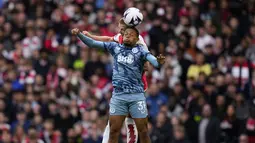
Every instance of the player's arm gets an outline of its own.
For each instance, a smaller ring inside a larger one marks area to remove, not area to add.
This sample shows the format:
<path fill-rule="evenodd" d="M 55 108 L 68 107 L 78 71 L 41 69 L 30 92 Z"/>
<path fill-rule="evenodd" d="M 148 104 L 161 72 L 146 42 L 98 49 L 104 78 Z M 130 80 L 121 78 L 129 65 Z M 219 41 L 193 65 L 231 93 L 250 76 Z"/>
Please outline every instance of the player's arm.
<path fill-rule="evenodd" d="M 147 53 L 146 58 L 146 60 L 150 62 L 153 66 L 157 68 L 161 66 L 160 65 L 164 64 L 165 60 L 165 57 L 160 54 L 160 55 L 156 57 L 151 54 L 152 53 Z"/>
<path fill-rule="evenodd" d="M 87 31 L 83 31 L 82 33 L 88 37 L 94 40 L 105 42 L 113 42 L 114 41 L 113 37 L 105 36 L 100 36 L 94 35 L 90 33 Z"/>
<path fill-rule="evenodd" d="M 98 41 L 92 39 L 80 32 L 80 30 L 76 28 L 74 28 L 74 30 L 73 28 L 71 32 L 74 36 L 75 34 L 82 42 L 88 46 L 88 47 L 93 48 L 103 49 L 104 47 L 104 42 Z"/>

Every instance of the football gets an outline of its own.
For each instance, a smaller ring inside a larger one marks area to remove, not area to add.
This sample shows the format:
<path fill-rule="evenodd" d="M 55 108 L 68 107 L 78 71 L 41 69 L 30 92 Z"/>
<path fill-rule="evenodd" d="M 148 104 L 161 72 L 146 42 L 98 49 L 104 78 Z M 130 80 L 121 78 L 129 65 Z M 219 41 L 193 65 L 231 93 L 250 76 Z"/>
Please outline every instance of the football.
<path fill-rule="evenodd" d="M 129 26 L 136 26 L 140 24 L 141 24 L 141 23 L 143 19 L 143 15 L 140 10 L 134 7 L 130 7 L 132 8 L 129 8 L 125 11 L 123 15 L 123 19 L 126 25 L 127 24 Z"/>

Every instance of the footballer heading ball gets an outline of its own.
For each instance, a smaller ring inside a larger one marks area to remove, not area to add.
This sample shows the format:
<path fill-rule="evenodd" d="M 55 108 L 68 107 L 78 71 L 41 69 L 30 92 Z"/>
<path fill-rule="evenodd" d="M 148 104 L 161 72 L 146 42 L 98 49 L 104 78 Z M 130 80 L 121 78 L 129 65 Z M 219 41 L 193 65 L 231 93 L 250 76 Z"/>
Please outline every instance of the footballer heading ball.
<path fill-rule="evenodd" d="M 126 25 L 127 24 L 129 26 L 136 26 L 140 24 L 141 24 L 142 20 L 143 20 L 143 16 L 140 10 L 134 7 L 130 7 L 132 8 L 129 8 L 125 11 L 123 15 L 123 19 Z"/>

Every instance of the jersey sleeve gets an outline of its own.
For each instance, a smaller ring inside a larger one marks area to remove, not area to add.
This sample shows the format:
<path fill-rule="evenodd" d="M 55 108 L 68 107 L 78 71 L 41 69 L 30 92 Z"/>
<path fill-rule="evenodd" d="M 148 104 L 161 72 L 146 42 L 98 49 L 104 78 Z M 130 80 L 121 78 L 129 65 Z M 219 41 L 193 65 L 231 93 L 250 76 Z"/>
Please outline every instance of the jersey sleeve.
<path fill-rule="evenodd" d="M 150 62 L 154 67 L 158 68 L 160 65 L 157 60 L 157 58 L 150 53 L 149 52 L 146 56 L 146 60 Z"/>
<path fill-rule="evenodd" d="M 119 46 L 118 45 L 118 43 L 114 42 L 104 42 L 104 49 L 108 51 L 111 55 L 114 55 L 115 52 L 114 51 L 115 47 Z"/>
<path fill-rule="evenodd" d="M 88 37 L 81 33 L 80 33 L 77 35 L 80 40 L 89 47 L 92 48 L 104 49 L 107 50 L 112 56 L 114 53 L 114 48 L 119 44 L 115 42 L 103 42 L 94 40 Z"/>
<path fill-rule="evenodd" d="M 159 63 L 157 62 L 157 58 L 150 53 L 149 51 L 143 48 L 142 51 L 142 53 L 144 60 L 148 61 L 155 67 L 159 67 Z"/>
<path fill-rule="evenodd" d="M 119 33 L 120 34 L 116 34 L 113 38 L 114 42 L 120 43 L 120 40 L 119 42 L 121 34 Z"/>
<path fill-rule="evenodd" d="M 79 33 L 77 36 L 82 42 L 88 46 L 88 47 L 93 48 L 103 49 L 104 47 L 104 42 L 94 40 L 88 37 L 82 33 Z"/>
<path fill-rule="evenodd" d="M 139 34 L 139 39 L 137 43 L 138 45 L 142 45 L 143 46 L 145 50 L 149 51 L 147 46 L 145 42 L 144 41 L 143 37 L 140 35 Z"/>

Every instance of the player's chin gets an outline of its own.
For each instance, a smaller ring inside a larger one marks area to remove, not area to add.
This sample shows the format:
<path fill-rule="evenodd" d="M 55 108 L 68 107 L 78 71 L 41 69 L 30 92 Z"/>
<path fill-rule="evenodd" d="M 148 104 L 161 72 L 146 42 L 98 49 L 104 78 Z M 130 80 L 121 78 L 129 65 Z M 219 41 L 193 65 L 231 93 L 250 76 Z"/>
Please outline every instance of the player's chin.
<path fill-rule="evenodd" d="M 131 43 L 130 42 L 126 40 L 127 41 L 124 41 L 122 42 L 126 45 L 130 45 Z"/>

